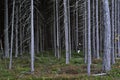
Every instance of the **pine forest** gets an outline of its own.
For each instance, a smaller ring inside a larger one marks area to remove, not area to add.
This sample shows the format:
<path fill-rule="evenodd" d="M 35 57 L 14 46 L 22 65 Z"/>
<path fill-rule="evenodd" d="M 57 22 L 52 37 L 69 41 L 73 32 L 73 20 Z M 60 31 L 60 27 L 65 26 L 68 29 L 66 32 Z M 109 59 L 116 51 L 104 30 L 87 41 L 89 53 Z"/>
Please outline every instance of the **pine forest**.
<path fill-rule="evenodd" d="M 120 0 L 1 0 L 0 5 L 0 80 L 120 80 Z"/>

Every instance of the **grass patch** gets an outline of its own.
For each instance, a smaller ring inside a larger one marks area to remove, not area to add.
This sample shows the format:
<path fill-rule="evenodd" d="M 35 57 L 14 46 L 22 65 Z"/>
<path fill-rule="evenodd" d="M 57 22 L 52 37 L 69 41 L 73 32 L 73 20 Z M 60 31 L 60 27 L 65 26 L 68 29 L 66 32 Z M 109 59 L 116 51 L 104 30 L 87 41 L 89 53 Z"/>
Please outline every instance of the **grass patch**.
<path fill-rule="evenodd" d="M 119 80 L 120 78 L 120 60 L 118 60 L 115 62 L 117 63 L 112 66 L 112 70 L 107 73 L 107 75 L 103 76 L 87 76 L 87 64 L 84 64 L 84 59 L 82 58 L 83 54 L 72 53 L 72 57 L 73 56 L 70 61 L 70 64 L 65 64 L 65 57 L 58 59 L 53 56 L 52 55 L 50 56 L 46 55 L 48 54 L 50 55 L 50 53 L 46 52 L 44 54 L 36 55 L 35 60 L 35 72 L 32 74 L 30 74 L 30 58 L 26 55 L 22 57 L 14 58 L 13 61 L 13 66 L 12 70 L 8 70 L 9 60 L 10 59 L 6 59 L 0 60 L 0 80 L 103 80 Z M 91 73 L 93 74 L 102 73 L 102 69 L 101 71 L 102 65 L 102 59 L 94 59 L 92 62 L 91 69 Z"/>

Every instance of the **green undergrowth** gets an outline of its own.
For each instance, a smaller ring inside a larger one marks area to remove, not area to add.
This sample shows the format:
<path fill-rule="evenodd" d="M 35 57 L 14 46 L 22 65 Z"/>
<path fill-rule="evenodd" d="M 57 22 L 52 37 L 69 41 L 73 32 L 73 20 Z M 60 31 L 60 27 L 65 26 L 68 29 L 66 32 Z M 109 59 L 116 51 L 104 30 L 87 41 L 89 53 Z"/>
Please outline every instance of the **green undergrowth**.
<path fill-rule="evenodd" d="M 65 60 L 64 53 L 62 54 L 60 59 L 56 59 L 58 58 L 54 57 L 54 54 L 52 54 L 52 50 L 49 54 L 49 52 L 45 52 L 38 54 L 36 54 L 35 61 L 35 72 L 33 73 L 30 72 L 30 55 L 19 56 L 18 58 L 13 57 L 13 63 L 12 68 L 10 71 L 8 68 L 9 63 L 9 59 L 5 59 L 1 60 L 0 58 L 0 80 L 119 80 L 120 78 L 120 60 L 118 60 L 115 62 L 117 63 L 112 66 L 112 70 L 107 73 L 106 75 L 102 76 L 87 76 L 87 64 L 84 63 L 83 55 L 82 52 L 78 54 L 79 53 L 72 52 L 72 56 L 70 62 L 70 64 L 65 64 Z M 102 73 L 102 59 L 95 59 L 93 60 L 92 61 L 91 70 L 91 74 L 98 74 Z M 53 55 L 50 55 L 51 54 Z"/>

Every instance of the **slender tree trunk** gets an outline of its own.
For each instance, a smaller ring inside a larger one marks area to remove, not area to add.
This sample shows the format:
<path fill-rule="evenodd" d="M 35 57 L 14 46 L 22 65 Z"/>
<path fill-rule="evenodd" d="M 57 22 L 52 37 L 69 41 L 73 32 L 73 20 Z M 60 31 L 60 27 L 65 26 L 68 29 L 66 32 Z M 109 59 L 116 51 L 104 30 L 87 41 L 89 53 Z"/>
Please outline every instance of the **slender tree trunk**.
<path fill-rule="evenodd" d="M 115 20 L 114 15 L 115 14 L 114 11 L 115 10 L 114 7 L 115 9 L 114 4 L 114 0 L 112 0 L 112 12 L 111 16 L 112 14 L 111 21 L 112 19 L 111 32 L 111 63 L 114 64 L 115 62 L 115 54 L 114 56 L 115 50 L 114 51 L 115 47 L 114 48 L 115 41 L 115 35 L 114 37 L 115 33 L 114 35 L 115 27 L 114 29 L 115 25 L 114 27 L 114 20 L 115 22 L 114 18 Z"/>
<path fill-rule="evenodd" d="M 103 24 L 102 13 L 102 1 L 100 1 L 100 42 L 99 40 L 100 46 L 100 52 L 103 53 L 103 35 L 104 37 L 103 32 L 103 27 L 102 29 Z"/>
<path fill-rule="evenodd" d="M 115 58 L 117 58 L 118 48 L 117 44 L 118 42 L 118 38 L 117 29 L 118 31 L 117 25 L 118 27 L 117 23 L 118 19 L 117 21 L 118 17 L 117 19 L 118 16 L 116 16 L 118 12 L 117 8 L 118 4 L 117 6 L 118 2 L 118 0 L 115 0 Z"/>
<path fill-rule="evenodd" d="M 34 7 L 33 0 L 31 0 L 31 72 L 34 72 Z"/>
<path fill-rule="evenodd" d="M 54 10 L 54 49 L 55 57 L 57 57 L 57 52 L 56 48 L 57 50 L 56 45 L 56 1 L 55 1 L 53 6 Z"/>
<path fill-rule="evenodd" d="M 69 29 L 69 52 L 70 56 L 69 56 L 71 60 L 71 32 L 70 19 L 70 5 L 69 0 L 68 1 L 68 23 L 69 27 L 68 25 Z"/>
<path fill-rule="evenodd" d="M 59 36 L 59 21 L 58 8 L 58 0 L 56 0 L 56 21 L 57 33 L 57 54 L 58 60 L 60 57 L 60 49 Z"/>
<path fill-rule="evenodd" d="M 12 53 L 13 49 L 13 37 L 14 25 L 14 16 L 15 4 L 15 0 L 13 0 L 13 4 L 12 13 L 12 23 L 11 36 L 11 45 L 10 56 L 9 69 L 12 69 L 12 55 L 13 51 Z"/>
<path fill-rule="evenodd" d="M 76 49 L 75 44 L 75 35 L 76 31 L 75 30 L 76 22 L 75 21 L 76 17 L 74 17 L 75 15 L 75 10 L 74 12 L 73 10 L 72 20 L 72 24 L 73 22 L 71 29 L 72 27 L 72 35 L 71 33 L 72 37 L 72 51 Z M 74 10 L 76 9 L 75 5 L 74 7 Z"/>
<path fill-rule="evenodd" d="M 92 25 L 93 23 L 92 27 L 93 25 L 92 30 L 92 53 L 94 58 L 96 58 L 96 53 L 95 49 L 96 51 L 95 44 L 95 17 L 94 19 L 95 15 L 94 17 L 95 13 L 95 9 L 94 4 L 95 6 L 94 1 L 95 0 L 93 0 L 93 4 L 92 7 L 93 5 L 92 9 L 93 7 L 92 11 L 93 9 L 92 14 L 92 21 L 93 21 Z"/>
<path fill-rule="evenodd" d="M 23 51 L 22 46 L 23 48 L 22 42 L 23 38 L 22 40 L 22 21 L 20 19 L 20 55 L 22 55 Z M 22 11 L 21 6 L 20 4 L 20 12 Z M 20 13 L 20 17 L 22 17 L 22 14 Z M 20 2 L 21 4 L 21 1 Z"/>
<path fill-rule="evenodd" d="M 4 28 L 5 26 L 4 31 L 4 35 L 5 33 L 4 40 L 4 47 L 5 57 L 7 57 L 8 59 L 9 55 L 9 43 L 8 30 L 8 0 L 5 0 L 5 15 Z"/>
<path fill-rule="evenodd" d="M 87 63 L 88 61 L 87 66 L 87 72 L 89 76 L 91 74 L 90 70 L 91 71 L 90 67 L 91 65 L 91 18 L 90 14 L 91 16 L 90 11 L 91 13 L 90 8 L 91 10 L 90 5 L 90 0 L 88 0 L 88 53 L 87 51 L 88 55 L 88 59 Z"/>
<path fill-rule="evenodd" d="M 18 55 L 18 6 L 16 6 L 16 30 L 15 28 L 16 32 L 15 30 L 16 34 L 16 44 L 15 57 L 19 56 Z"/>
<path fill-rule="evenodd" d="M 103 71 L 109 71 L 111 68 L 111 62 L 110 64 L 111 61 L 111 57 L 110 59 L 111 56 L 110 57 L 111 54 L 111 30 L 110 17 L 109 4 L 108 0 L 102 0 L 103 5 L 102 3 L 103 12 L 103 16 L 104 26 L 104 48 L 103 61 Z"/>
<path fill-rule="evenodd" d="M 78 1 L 76 0 L 76 52 L 78 48 Z"/>
<path fill-rule="evenodd" d="M 100 58 L 99 53 L 99 32 L 98 19 L 98 0 L 96 0 L 96 53 L 97 55 L 96 56 L 98 60 Z"/>
<path fill-rule="evenodd" d="M 84 34 L 85 38 L 84 41 L 85 39 L 84 48 L 85 46 L 84 50 L 85 58 L 85 63 L 87 63 L 87 50 L 88 52 L 87 45 L 87 20 L 86 15 L 87 17 L 86 13 L 87 15 L 87 8 L 86 10 L 87 6 L 86 3 L 87 5 L 87 1 L 85 1 L 85 25 Z"/>
<path fill-rule="evenodd" d="M 69 35 L 68 22 L 68 13 L 67 4 L 67 0 L 65 0 L 63 1 L 64 7 L 64 21 L 65 33 L 65 42 L 66 54 L 66 64 L 69 64 Z"/>
<path fill-rule="evenodd" d="M 120 18 L 119 20 L 120 16 L 120 1 L 118 0 L 118 9 L 117 7 L 118 11 L 118 16 L 117 14 L 118 20 L 118 57 L 120 57 L 120 28 L 119 23 L 120 25 Z"/>

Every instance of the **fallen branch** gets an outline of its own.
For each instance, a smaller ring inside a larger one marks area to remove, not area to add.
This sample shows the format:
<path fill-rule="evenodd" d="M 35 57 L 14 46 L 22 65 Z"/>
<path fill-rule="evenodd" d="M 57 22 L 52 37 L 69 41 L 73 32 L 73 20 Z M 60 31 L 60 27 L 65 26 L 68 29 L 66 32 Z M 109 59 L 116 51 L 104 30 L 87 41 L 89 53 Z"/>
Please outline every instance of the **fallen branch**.
<path fill-rule="evenodd" d="M 107 74 L 108 73 L 101 73 L 97 74 L 93 74 L 92 76 L 103 76 Z"/>

